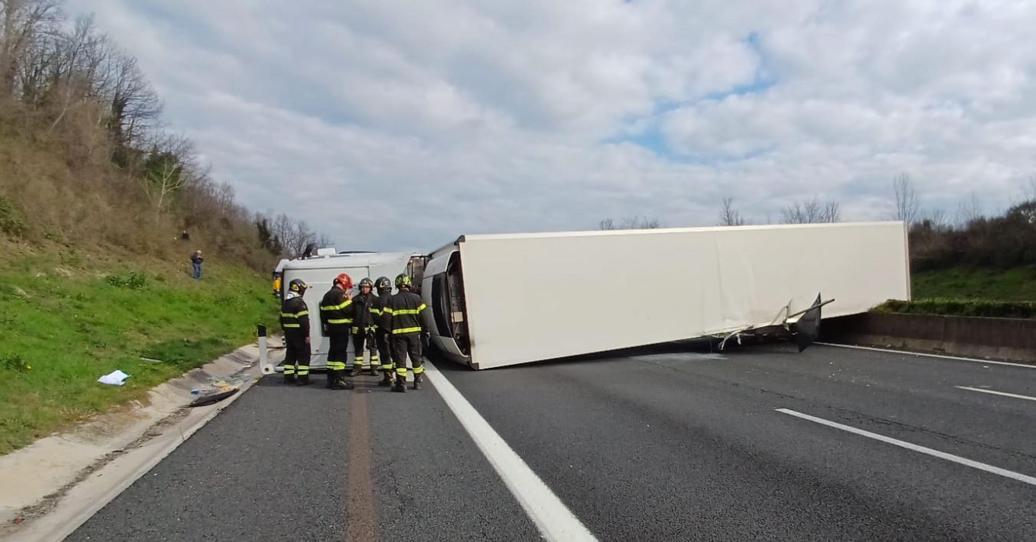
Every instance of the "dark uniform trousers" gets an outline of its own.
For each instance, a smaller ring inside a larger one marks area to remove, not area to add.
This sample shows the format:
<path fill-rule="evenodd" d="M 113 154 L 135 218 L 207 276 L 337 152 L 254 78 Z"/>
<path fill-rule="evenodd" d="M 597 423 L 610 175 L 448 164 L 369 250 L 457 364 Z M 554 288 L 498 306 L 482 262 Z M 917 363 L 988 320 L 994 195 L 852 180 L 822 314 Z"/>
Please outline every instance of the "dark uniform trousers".
<path fill-rule="evenodd" d="M 350 365 L 350 369 L 365 366 L 375 369 L 379 369 L 381 364 L 379 352 L 374 341 L 370 340 L 372 335 L 365 332 L 358 332 L 354 329 L 352 337 L 354 362 Z M 370 358 L 365 365 L 364 360 L 366 349 L 370 349 Z"/>
<path fill-rule="evenodd" d="M 348 355 L 348 348 L 350 335 L 347 328 L 340 331 L 330 331 L 328 335 L 329 339 L 329 346 L 327 360 L 327 382 L 329 387 L 333 386 L 337 380 L 341 378 L 345 372 Z"/>
<path fill-rule="evenodd" d="M 421 375 L 424 371 L 423 364 L 421 334 L 416 333 L 393 334 L 392 339 L 393 361 L 394 361 L 397 378 L 405 379 L 407 375 L 407 357 L 409 356 L 415 376 Z"/>
<path fill-rule="evenodd" d="M 285 336 L 286 349 L 283 365 L 283 376 L 289 380 L 293 380 L 295 376 L 308 378 L 311 353 L 310 344 L 306 343 L 306 339 L 305 335 L 288 332 Z"/>
<path fill-rule="evenodd" d="M 382 361 L 381 370 L 388 372 L 395 370 L 394 358 L 392 350 L 391 335 L 379 328 L 375 333 L 377 349 L 379 353 L 379 357 Z"/>

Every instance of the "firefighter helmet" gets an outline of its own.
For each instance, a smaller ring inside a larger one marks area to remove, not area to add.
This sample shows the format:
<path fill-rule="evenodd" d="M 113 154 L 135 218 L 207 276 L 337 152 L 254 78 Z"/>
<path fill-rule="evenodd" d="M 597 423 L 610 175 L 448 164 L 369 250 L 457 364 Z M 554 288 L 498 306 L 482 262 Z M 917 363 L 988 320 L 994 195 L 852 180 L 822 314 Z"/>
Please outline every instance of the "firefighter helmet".
<path fill-rule="evenodd" d="M 375 286 L 380 296 L 384 292 L 391 292 L 392 286 L 392 281 L 387 277 L 383 276 L 378 278 L 375 282 Z"/>
<path fill-rule="evenodd" d="M 290 281 L 289 286 L 290 291 L 295 292 L 301 294 L 308 288 L 308 284 L 307 284 L 301 279 L 297 278 Z"/>
<path fill-rule="evenodd" d="M 353 285 L 351 277 L 345 273 L 341 273 L 337 275 L 333 281 L 333 285 L 338 285 L 344 290 L 350 290 Z"/>
<path fill-rule="evenodd" d="M 371 288 L 373 291 L 373 287 L 374 285 L 370 278 L 364 278 L 359 282 L 358 287 L 361 289 L 365 287 Z"/>
<path fill-rule="evenodd" d="M 412 286 L 412 280 L 410 276 L 406 274 L 399 274 L 395 279 L 395 285 L 397 288 L 408 287 Z"/>

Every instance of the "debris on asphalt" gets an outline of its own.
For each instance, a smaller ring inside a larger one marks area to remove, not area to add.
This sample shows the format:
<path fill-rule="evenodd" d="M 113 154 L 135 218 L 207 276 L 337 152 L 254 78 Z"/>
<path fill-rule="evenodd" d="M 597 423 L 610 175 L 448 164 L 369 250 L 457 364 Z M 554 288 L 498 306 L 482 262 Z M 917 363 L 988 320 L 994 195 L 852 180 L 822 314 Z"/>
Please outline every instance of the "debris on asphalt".
<path fill-rule="evenodd" d="M 117 370 L 113 372 L 102 376 L 98 379 L 99 383 L 110 385 L 122 386 L 130 376 L 120 370 Z"/>

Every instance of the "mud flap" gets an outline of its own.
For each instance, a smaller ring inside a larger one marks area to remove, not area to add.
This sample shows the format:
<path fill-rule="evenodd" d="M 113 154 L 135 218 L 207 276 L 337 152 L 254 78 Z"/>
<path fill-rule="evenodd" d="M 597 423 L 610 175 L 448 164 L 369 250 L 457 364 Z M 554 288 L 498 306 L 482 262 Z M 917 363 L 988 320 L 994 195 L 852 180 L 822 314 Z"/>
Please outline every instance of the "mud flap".
<path fill-rule="evenodd" d="M 821 318 L 822 300 L 819 292 L 818 295 L 812 306 L 807 310 L 803 314 L 794 325 L 795 337 L 799 352 L 803 351 L 811 345 L 818 338 L 820 327 Z"/>

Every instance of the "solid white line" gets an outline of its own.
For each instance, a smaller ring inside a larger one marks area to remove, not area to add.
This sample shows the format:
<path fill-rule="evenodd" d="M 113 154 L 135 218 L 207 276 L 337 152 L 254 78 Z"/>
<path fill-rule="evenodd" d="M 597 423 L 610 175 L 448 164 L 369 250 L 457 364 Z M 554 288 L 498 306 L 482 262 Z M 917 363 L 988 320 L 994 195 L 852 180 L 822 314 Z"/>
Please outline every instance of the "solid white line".
<path fill-rule="evenodd" d="M 595 537 L 564 504 L 493 429 L 490 425 L 432 363 L 425 359 L 425 373 L 429 380 L 529 516 L 535 522 L 545 540 L 568 541 L 596 541 Z"/>
<path fill-rule="evenodd" d="M 823 342 L 817 341 L 815 344 L 834 347 L 863 350 L 891 353 L 948 360 L 961 361 L 965 361 L 977 363 L 1010 366 L 1032 369 L 1036 369 L 1036 365 L 987 360 L 978 358 L 973 358 L 941 355 L 937 354 L 915 352 L 864 346 L 839 344 Z"/>
<path fill-rule="evenodd" d="M 933 449 L 899 440 L 805 414 L 785 408 L 778 408 L 776 411 L 810 421 L 820 424 L 877 440 L 913 451 L 925 454 L 1019 481 L 1027 484 L 1036 486 L 1036 477 L 1029 476 Z"/>
<path fill-rule="evenodd" d="M 963 386 L 954 386 L 959 389 L 972 391 L 996 395 L 1033 401 L 1036 401 L 1036 397 L 1032 397 L 1028 396 L 1009 393 L 992 390 L 971 387 Z"/>

